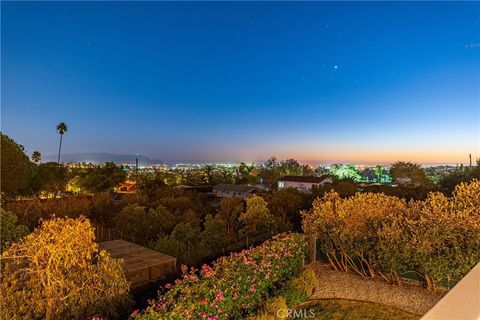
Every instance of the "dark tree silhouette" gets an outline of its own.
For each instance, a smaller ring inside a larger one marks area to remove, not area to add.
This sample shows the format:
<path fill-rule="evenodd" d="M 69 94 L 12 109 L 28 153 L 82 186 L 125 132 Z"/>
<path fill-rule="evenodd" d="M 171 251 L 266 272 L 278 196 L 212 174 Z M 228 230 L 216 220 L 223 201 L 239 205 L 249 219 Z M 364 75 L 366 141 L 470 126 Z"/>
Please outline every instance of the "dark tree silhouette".
<path fill-rule="evenodd" d="M 57 126 L 56 129 L 57 131 L 60 135 L 60 140 L 59 147 L 58 158 L 57 162 L 60 163 L 61 148 L 62 146 L 63 134 L 64 134 L 68 131 L 68 127 L 67 126 L 64 122 L 60 122 Z"/>

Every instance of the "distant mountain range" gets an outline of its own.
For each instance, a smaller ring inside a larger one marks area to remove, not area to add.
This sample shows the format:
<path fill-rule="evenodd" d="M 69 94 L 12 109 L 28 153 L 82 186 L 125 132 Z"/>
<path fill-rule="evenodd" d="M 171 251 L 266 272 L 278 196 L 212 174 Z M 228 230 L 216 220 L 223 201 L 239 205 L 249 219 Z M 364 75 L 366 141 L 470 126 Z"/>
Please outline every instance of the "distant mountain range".
<path fill-rule="evenodd" d="M 102 163 L 109 162 L 113 162 L 117 164 L 134 164 L 137 157 L 140 165 L 155 164 L 164 164 L 164 162 L 159 160 L 150 158 L 142 155 L 128 154 L 99 153 L 67 153 L 61 155 L 61 162 L 66 163 L 79 163 L 84 162 L 97 164 Z M 43 157 L 42 162 L 57 161 L 57 155 L 47 155 Z"/>

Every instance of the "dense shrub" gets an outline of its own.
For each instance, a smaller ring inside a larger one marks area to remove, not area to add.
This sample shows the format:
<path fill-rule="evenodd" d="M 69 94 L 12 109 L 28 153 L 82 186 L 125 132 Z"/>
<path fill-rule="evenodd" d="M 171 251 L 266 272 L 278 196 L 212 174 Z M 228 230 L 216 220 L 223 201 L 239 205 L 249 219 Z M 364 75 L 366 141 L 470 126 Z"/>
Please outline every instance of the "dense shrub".
<path fill-rule="evenodd" d="M 279 291 L 275 294 L 284 298 L 288 307 L 292 308 L 301 303 L 307 300 L 307 298 L 311 296 L 315 288 L 317 280 L 314 272 L 311 268 L 307 268 L 299 275 L 294 277 Z"/>
<path fill-rule="evenodd" d="M 0 286 L 2 294 L 0 299 L 1 311 L 1 319 L 84 319 L 97 314 L 101 314 L 110 318 L 115 318 L 129 304 L 128 285 L 121 265 L 121 261 L 113 259 L 104 251 L 100 251 L 95 243 L 93 230 L 88 220 L 82 219 L 65 219 L 58 218 L 44 221 L 40 227 L 17 243 L 7 248 L 2 255 L 3 268 Z"/>
<path fill-rule="evenodd" d="M 288 318 L 288 310 L 296 307 L 304 302 L 313 294 L 317 281 L 314 271 L 310 268 L 306 268 L 298 275 L 288 280 L 284 286 L 281 289 L 274 292 L 275 296 L 268 298 L 259 310 L 257 314 L 248 318 L 248 320 L 279 320 Z"/>
<path fill-rule="evenodd" d="M 430 193 L 424 201 L 407 201 L 383 194 L 359 193 L 347 199 L 342 199 L 334 192 L 326 193 L 323 198 L 315 201 L 311 212 L 303 212 L 303 227 L 306 232 L 317 236 L 322 248 L 333 268 L 343 270 L 352 270 L 362 275 L 373 277 L 379 275 L 391 281 L 399 281 L 399 274 L 413 271 L 425 276 L 430 289 L 436 281 L 446 285 L 452 285 L 467 273 L 480 259 L 480 181 L 474 180 L 469 183 L 462 183 L 456 187 L 452 197 L 447 197 L 440 193 Z"/>
<path fill-rule="evenodd" d="M 108 192 L 102 192 L 92 195 L 90 202 L 90 211 L 88 217 L 92 220 L 105 226 L 109 226 L 109 227 L 114 225 L 114 220 L 116 216 L 121 210 L 120 204 L 115 202 L 112 198 L 112 194 Z"/>
<path fill-rule="evenodd" d="M 289 285 L 297 290 L 302 291 L 306 294 L 307 298 L 312 295 L 316 286 L 317 279 L 315 274 L 313 270 L 310 268 L 306 268 L 308 269 L 303 270 L 301 274 L 298 276 L 292 279 Z"/>
<path fill-rule="evenodd" d="M 272 315 L 274 319 L 278 320 L 287 318 L 286 317 L 287 304 L 285 298 L 281 296 L 278 296 L 270 298 L 265 302 L 264 309 L 266 314 L 268 315 Z M 278 311 L 281 310 L 280 312 Z"/>
<path fill-rule="evenodd" d="M 170 235 L 160 237 L 155 241 L 149 242 L 149 247 L 159 251 L 176 257 L 178 261 L 192 265 L 197 265 L 207 257 L 213 254 L 212 248 L 206 247 L 201 245 L 201 241 L 199 241 L 200 227 L 198 224 L 191 224 L 183 222 L 179 222 L 173 229 Z"/>
<path fill-rule="evenodd" d="M 88 216 L 90 211 L 90 197 L 74 196 L 58 199 L 54 198 L 50 199 L 41 199 L 35 198 L 31 200 L 19 201 L 12 201 L 5 203 L 4 208 L 13 213 L 18 217 L 18 222 L 26 226 L 31 230 L 36 227 L 38 227 L 42 219 L 48 219 L 53 216 L 58 217 L 66 217 L 77 218 L 81 216 Z"/>
<path fill-rule="evenodd" d="M 251 314 L 260 306 L 274 286 L 278 285 L 298 272 L 302 265 L 305 251 L 305 240 L 303 236 L 298 234 L 284 234 L 276 236 L 257 247 L 237 253 L 233 253 L 214 262 L 212 267 L 204 265 L 199 272 L 193 268 L 189 271 L 186 266 L 182 267 L 183 277 L 177 280 L 168 292 L 141 314 L 133 314 L 132 317 L 136 319 L 199 319 L 208 318 L 212 319 L 223 318 L 240 319 Z"/>
<path fill-rule="evenodd" d="M 124 207 L 114 220 L 117 229 L 121 231 L 128 237 L 134 241 L 143 245 L 147 243 L 148 241 L 153 240 L 168 233 L 175 224 L 176 220 L 164 207 L 160 206 L 155 209 L 149 209 L 134 204 Z"/>
<path fill-rule="evenodd" d="M 17 224 L 17 217 L 13 213 L 0 209 L 1 234 L 0 238 L 1 244 L 1 248 L 2 252 L 6 246 L 11 244 L 19 240 L 23 236 L 27 233 L 27 229 L 25 226 Z"/>

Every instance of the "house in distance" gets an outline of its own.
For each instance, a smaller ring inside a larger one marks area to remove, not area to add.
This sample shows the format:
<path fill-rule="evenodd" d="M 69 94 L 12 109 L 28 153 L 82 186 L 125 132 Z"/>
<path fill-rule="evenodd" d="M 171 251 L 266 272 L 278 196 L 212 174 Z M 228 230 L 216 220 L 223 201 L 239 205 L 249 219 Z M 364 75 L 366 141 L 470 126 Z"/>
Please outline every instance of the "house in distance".
<path fill-rule="evenodd" d="M 321 177 L 309 176 L 287 176 L 283 177 L 278 180 L 278 189 L 291 188 L 295 188 L 303 192 L 310 192 L 323 186 L 327 184 L 333 183 L 333 179 L 326 175 Z"/>

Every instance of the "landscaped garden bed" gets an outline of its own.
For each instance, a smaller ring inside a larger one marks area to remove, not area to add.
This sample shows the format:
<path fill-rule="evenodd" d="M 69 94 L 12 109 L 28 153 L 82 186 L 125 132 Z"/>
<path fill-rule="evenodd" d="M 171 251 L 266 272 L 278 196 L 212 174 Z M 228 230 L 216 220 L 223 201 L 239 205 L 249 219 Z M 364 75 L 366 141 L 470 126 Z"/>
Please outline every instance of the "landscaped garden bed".
<path fill-rule="evenodd" d="M 305 237 L 299 234 L 283 234 L 276 236 L 257 247 L 237 253 L 233 253 L 228 256 L 220 258 L 211 265 L 205 265 L 199 270 L 182 266 L 183 276 L 173 284 L 164 286 L 168 291 L 142 312 L 133 312 L 132 319 L 208 319 L 212 320 L 221 318 L 240 319 L 255 314 L 269 296 L 284 286 L 287 280 L 298 274 L 302 267 L 306 248 Z"/>

